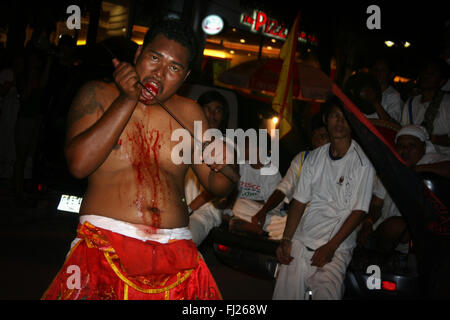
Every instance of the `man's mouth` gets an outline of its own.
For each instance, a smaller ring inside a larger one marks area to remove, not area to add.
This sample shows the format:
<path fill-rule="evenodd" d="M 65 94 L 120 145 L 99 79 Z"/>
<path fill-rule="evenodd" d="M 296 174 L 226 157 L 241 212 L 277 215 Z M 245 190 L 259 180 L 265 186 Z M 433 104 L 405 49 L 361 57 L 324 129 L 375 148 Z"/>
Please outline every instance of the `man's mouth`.
<path fill-rule="evenodd" d="M 160 90 L 160 85 L 157 83 L 153 81 L 148 81 L 144 83 L 145 88 L 142 88 L 141 95 L 143 100 L 144 100 L 147 102 L 154 100 L 154 99 L 158 94 Z"/>

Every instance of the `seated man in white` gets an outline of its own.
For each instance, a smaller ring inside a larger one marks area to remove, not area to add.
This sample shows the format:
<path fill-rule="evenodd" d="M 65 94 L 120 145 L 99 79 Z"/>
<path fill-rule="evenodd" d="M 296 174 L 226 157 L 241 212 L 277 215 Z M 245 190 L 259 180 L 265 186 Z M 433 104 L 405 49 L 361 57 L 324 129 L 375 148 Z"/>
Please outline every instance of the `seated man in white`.
<path fill-rule="evenodd" d="M 312 151 L 303 165 L 298 184 L 289 208 L 287 221 L 282 240 L 277 250 L 277 258 L 281 264 L 275 287 L 273 298 L 277 300 L 284 299 L 293 300 L 308 299 L 307 293 L 312 292 L 311 299 L 342 299 L 344 288 L 343 284 L 347 267 L 350 262 L 353 250 L 356 245 L 356 229 L 368 210 L 372 194 L 374 175 L 374 168 L 360 147 L 351 137 L 351 130 L 342 110 L 340 102 L 334 98 L 328 101 L 324 113 L 324 121 L 327 126 L 331 142 Z"/>
<path fill-rule="evenodd" d="M 400 212 L 379 179 L 376 178 L 369 213 L 366 218 L 361 224 L 361 228 L 358 235 L 358 241 L 363 245 L 368 245 L 369 238 L 374 240 L 379 249 L 388 251 L 394 249 L 404 254 L 408 253 L 410 238 L 406 223 L 402 217 Z M 422 126 L 416 125 L 409 125 L 402 128 L 396 135 L 396 149 L 400 156 L 405 160 L 406 164 L 417 172 L 429 172 L 443 177 L 450 178 L 450 157 L 436 152 L 435 148 L 429 140 L 429 136 L 426 130 Z"/>

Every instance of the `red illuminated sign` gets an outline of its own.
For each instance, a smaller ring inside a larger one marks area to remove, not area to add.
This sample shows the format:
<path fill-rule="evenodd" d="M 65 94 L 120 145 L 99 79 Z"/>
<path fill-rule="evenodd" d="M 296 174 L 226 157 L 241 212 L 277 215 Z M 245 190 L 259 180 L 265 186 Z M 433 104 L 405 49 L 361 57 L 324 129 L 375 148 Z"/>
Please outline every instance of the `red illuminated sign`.
<path fill-rule="evenodd" d="M 245 13 L 241 14 L 241 24 L 245 25 L 249 27 L 251 31 L 256 33 L 260 32 L 266 36 L 282 40 L 286 40 L 289 32 L 289 28 L 283 23 L 280 23 L 276 20 L 270 17 L 264 12 L 255 10 L 252 15 Z M 317 44 L 317 38 L 313 35 L 307 34 L 301 31 L 298 40 L 304 42 L 308 41 L 314 44 Z"/>

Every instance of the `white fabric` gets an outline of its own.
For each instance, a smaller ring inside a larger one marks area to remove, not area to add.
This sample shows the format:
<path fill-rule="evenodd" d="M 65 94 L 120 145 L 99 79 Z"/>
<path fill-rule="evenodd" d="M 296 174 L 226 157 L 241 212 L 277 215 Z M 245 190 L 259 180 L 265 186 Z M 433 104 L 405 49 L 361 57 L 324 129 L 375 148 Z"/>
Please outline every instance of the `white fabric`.
<path fill-rule="evenodd" d="M 192 239 L 198 247 L 208 235 L 211 229 L 220 225 L 222 221 L 222 210 L 216 209 L 211 202 L 209 202 L 204 204 L 190 215 L 189 220 L 189 228 L 192 234 Z M 187 205 L 188 205 L 204 191 L 204 190 L 197 177 L 191 168 L 189 168 L 185 177 L 185 198 Z"/>
<path fill-rule="evenodd" d="M 192 239 L 198 247 L 208 235 L 212 228 L 216 227 L 220 225 L 222 221 L 222 213 L 220 209 L 215 208 L 211 201 L 203 205 L 192 213 L 189 218 L 189 225 L 188 227 L 192 234 Z"/>
<path fill-rule="evenodd" d="M 239 165 L 240 175 L 240 179 L 238 189 L 238 198 L 243 198 L 258 201 L 267 201 L 270 196 L 277 187 L 281 181 L 281 175 L 278 171 L 275 175 L 261 175 L 261 169 L 257 169 L 253 168 L 250 164 L 245 163 Z M 284 203 L 280 203 L 274 210 L 280 210 L 283 204 Z"/>
<path fill-rule="evenodd" d="M 403 102 L 401 99 L 400 93 L 391 86 L 388 86 L 388 88 L 382 92 L 382 97 L 381 104 L 383 108 L 389 115 L 394 121 L 400 122 L 402 111 L 403 106 Z M 378 119 L 379 117 L 376 112 L 370 115 L 367 115 L 367 118 Z"/>
<path fill-rule="evenodd" d="M 280 183 L 277 188 L 279 190 L 285 194 L 287 199 L 285 199 L 288 204 L 291 200 L 299 179 L 299 169 L 302 164 L 302 159 L 304 164 L 304 158 L 307 151 L 302 151 L 294 157 L 288 170 Z"/>
<path fill-rule="evenodd" d="M 312 151 L 308 156 L 303 166 L 298 185 L 293 198 L 305 204 L 309 203 L 293 236 L 310 248 L 315 249 L 325 244 L 337 233 L 352 211 L 357 210 L 368 212 L 373 189 L 374 173 L 374 168 L 358 144 L 352 140 L 351 145 L 344 157 L 338 160 L 331 160 L 329 153 L 330 143 Z M 352 249 L 356 244 L 356 230 L 341 243 L 337 250 Z"/>
<path fill-rule="evenodd" d="M 351 260 L 352 253 L 351 249 L 336 251 L 332 261 L 320 268 L 311 265 L 311 259 L 314 252 L 307 250 L 305 246 L 297 239 L 292 239 L 292 245 L 291 254 L 294 259 L 289 265 L 279 265 L 278 274 L 273 296 L 273 300 L 301 300 L 308 299 L 307 291 L 312 290 L 312 300 L 337 300 L 342 298 L 344 291 L 344 281 L 347 267 Z"/>
<path fill-rule="evenodd" d="M 285 212 L 274 211 L 270 211 L 266 216 L 265 223 L 263 227 L 263 230 L 269 233 L 269 239 L 276 240 L 280 240 L 282 237 L 286 222 L 287 216 Z M 233 215 L 245 221 L 250 222 L 252 217 L 263 207 L 263 204 L 257 202 L 249 199 L 238 198 L 235 203 L 232 209 Z"/>
<path fill-rule="evenodd" d="M 87 222 L 97 227 L 109 230 L 116 233 L 129 237 L 145 241 L 149 240 L 161 243 L 167 243 L 171 240 L 191 240 L 192 237 L 191 233 L 187 227 L 169 229 L 151 228 L 151 232 L 147 232 L 143 229 L 147 226 L 143 225 L 137 225 L 103 216 L 95 215 L 82 215 L 79 219 L 80 224 Z"/>
<path fill-rule="evenodd" d="M 431 102 L 422 102 L 422 95 L 411 97 L 412 101 L 412 123 L 410 123 L 409 108 L 409 100 L 405 103 L 402 114 L 401 123 L 404 126 L 410 124 L 421 124 L 424 120 L 425 113 Z M 450 138 L 450 94 L 445 94 L 442 101 L 439 109 L 435 119 L 433 123 L 433 135 L 448 135 Z M 450 147 L 435 145 L 435 146 L 440 153 L 450 154 Z"/>
<path fill-rule="evenodd" d="M 396 135 L 395 140 L 396 143 L 398 138 L 399 137 L 405 135 L 410 135 L 416 137 L 421 141 L 424 142 L 428 140 L 429 140 L 429 135 L 425 128 L 423 126 L 415 124 L 411 124 L 413 125 L 408 125 L 401 128 Z"/>

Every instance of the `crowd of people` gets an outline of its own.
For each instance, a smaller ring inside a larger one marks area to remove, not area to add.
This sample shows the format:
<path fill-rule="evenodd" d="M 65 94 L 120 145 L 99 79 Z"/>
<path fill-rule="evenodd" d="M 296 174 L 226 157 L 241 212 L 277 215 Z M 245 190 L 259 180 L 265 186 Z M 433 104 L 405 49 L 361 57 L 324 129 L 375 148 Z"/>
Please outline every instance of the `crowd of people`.
<path fill-rule="evenodd" d="M 226 98 L 217 91 L 205 92 L 195 102 L 177 95 L 177 91 L 189 75 L 196 53 L 196 43 L 190 30 L 178 20 L 164 20 L 150 29 L 131 63 L 114 59 L 114 82 L 91 81 L 83 85 L 74 99 L 68 114 L 65 154 L 70 172 L 77 178 L 88 178 L 88 188 L 81 207 L 78 233 L 65 263 L 43 298 L 95 299 L 108 297 L 118 299 L 221 299 L 220 291 L 197 249 L 211 230 L 227 218 L 231 230 L 244 230 L 278 240 L 277 257 L 281 265 L 273 295 L 273 299 L 342 299 L 345 273 L 357 245 L 395 249 L 407 255 L 410 238 L 405 221 L 384 187 L 369 159 L 354 138 L 340 101 L 332 96 L 312 119 L 311 148 L 298 152 L 285 175 L 260 175 L 261 163 L 244 163 L 234 168 L 240 175 L 240 181 L 233 183 L 219 172 L 227 165 L 217 161 L 213 164 L 174 165 L 170 159 L 171 134 L 180 124 L 158 104 L 163 103 L 193 133 L 194 121 L 200 121 L 225 132 L 229 111 Z M 368 74 L 373 78 L 356 91 L 366 118 L 386 120 L 402 128 L 395 133 L 395 148 L 408 167 L 417 172 L 429 172 L 450 179 L 450 96 L 448 92 L 450 48 L 448 43 L 441 59 L 425 59 L 418 75 L 418 94 L 403 100 L 392 81 L 394 74 L 389 60 L 382 58 L 375 60 Z M 3 66 L 0 76 L 2 102 L 2 172 L 13 177 L 13 186 L 18 198 L 22 200 L 24 175 L 27 160 L 34 152 L 41 123 L 53 109 L 43 109 L 39 102 L 49 89 L 60 94 L 45 103 L 62 104 L 68 88 L 56 87 L 73 65 L 73 42 L 61 39 L 57 55 L 49 55 L 48 35 L 43 29 L 33 36 L 26 58 Z M 81 266 L 81 287 L 67 288 L 66 284 L 70 275 L 65 271 L 70 264 Z M 246 150 L 258 147 L 247 143 Z"/>

